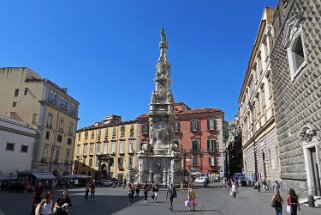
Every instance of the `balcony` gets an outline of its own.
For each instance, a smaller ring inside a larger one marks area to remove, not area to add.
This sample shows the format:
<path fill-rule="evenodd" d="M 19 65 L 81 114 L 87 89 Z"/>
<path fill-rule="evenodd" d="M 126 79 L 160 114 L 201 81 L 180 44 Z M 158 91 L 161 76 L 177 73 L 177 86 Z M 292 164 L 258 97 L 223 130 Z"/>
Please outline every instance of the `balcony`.
<path fill-rule="evenodd" d="M 215 153 L 216 151 L 216 149 L 214 148 L 208 148 L 207 151 L 209 153 Z"/>
<path fill-rule="evenodd" d="M 201 153 L 201 149 L 196 148 L 198 149 L 193 148 L 195 149 L 190 149 L 190 153 L 194 154 L 198 154 Z"/>

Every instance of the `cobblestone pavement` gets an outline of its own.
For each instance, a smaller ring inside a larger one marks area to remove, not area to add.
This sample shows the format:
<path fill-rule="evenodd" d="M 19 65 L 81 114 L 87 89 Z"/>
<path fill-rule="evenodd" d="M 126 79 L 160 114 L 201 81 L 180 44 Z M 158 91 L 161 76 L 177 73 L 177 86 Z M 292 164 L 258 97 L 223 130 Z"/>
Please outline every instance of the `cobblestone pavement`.
<path fill-rule="evenodd" d="M 228 192 L 219 186 L 213 186 L 208 188 L 202 188 L 196 189 L 198 204 L 196 211 L 189 212 L 184 206 L 184 201 L 186 200 L 187 192 L 178 190 L 178 198 L 174 200 L 174 212 L 169 212 L 169 202 L 165 200 L 166 190 L 160 191 L 157 203 L 153 203 L 149 197 L 148 202 L 144 203 L 142 197 L 129 206 L 126 191 L 118 188 L 97 188 L 95 199 L 84 200 L 84 188 L 70 189 L 69 194 L 74 207 L 70 210 L 70 215 L 85 215 L 90 214 L 97 215 L 118 214 L 116 215 L 135 214 L 150 214 L 154 215 L 159 214 L 203 214 L 242 215 L 263 215 L 274 214 L 274 210 L 270 205 L 272 193 L 259 193 L 252 188 L 241 188 L 239 193 L 236 198 L 230 197 Z M 32 193 L 14 193 L 0 192 L 0 215 L 30 215 L 32 199 Z M 310 208 L 303 206 L 299 214 L 310 215 L 321 215 L 321 208 Z M 55 200 L 58 196 L 58 192 L 54 192 Z M 286 214 L 285 209 L 283 214 Z M 139 194 L 142 196 L 142 192 Z"/>

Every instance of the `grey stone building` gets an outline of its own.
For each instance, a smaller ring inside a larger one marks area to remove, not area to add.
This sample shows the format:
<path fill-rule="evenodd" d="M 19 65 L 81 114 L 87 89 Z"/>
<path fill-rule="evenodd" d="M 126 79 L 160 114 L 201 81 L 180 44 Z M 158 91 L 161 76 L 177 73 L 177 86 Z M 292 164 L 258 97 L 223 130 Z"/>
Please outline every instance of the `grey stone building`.
<path fill-rule="evenodd" d="M 321 146 L 320 142 L 321 134 L 321 56 L 320 52 L 321 40 L 321 0 L 281 0 L 276 8 L 273 21 L 273 27 L 271 28 L 272 42 L 271 62 L 272 74 L 272 84 L 275 97 L 275 114 L 277 129 L 277 137 L 280 148 L 281 174 L 283 190 L 286 191 L 290 188 L 294 188 L 301 196 L 321 195 L 320 183 Z"/>

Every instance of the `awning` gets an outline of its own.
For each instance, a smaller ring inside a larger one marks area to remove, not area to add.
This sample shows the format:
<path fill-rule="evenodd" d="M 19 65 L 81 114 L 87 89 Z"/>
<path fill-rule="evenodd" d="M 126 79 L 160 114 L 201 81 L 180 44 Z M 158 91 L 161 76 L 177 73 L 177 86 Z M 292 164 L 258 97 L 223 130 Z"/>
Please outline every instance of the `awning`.
<path fill-rule="evenodd" d="M 32 173 L 32 175 L 36 177 L 38 179 L 49 179 L 47 180 L 55 179 L 55 176 L 51 173 Z"/>
<path fill-rule="evenodd" d="M 79 179 L 87 179 L 92 178 L 92 176 L 77 174 L 73 174 L 75 175 L 66 175 L 61 178 L 63 178 L 76 179 L 74 178 Z"/>

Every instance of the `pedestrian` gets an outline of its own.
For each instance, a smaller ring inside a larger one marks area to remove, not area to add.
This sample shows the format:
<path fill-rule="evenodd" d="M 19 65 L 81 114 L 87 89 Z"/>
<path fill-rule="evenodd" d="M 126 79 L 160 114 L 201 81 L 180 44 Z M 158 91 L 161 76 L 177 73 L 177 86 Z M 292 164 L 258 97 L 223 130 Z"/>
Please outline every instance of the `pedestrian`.
<path fill-rule="evenodd" d="M 85 200 L 88 200 L 89 191 L 90 187 L 90 184 L 88 180 L 86 184 L 85 195 Z"/>
<path fill-rule="evenodd" d="M 128 194 L 128 205 L 131 205 L 132 201 L 132 194 L 133 196 L 132 191 L 133 191 L 132 184 L 130 183 L 128 183 L 128 190 L 127 188 Z"/>
<path fill-rule="evenodd" d="M 266 178 L 265 177 L 262 181 L 262 184 L 263 192 L 266 192 L 268 189 Z"/>
<path fill-rule="evenodd" d="M 289 191 L 287 198 L 287 211 L 288 211 L 290 215 L 297 215 L 297 210 L 300 210 L 300 203 L 299 205 L 298 197 L 293 189 L 291 188 Z"/>
<path fill-rule="evenodd" d="M 42 198 L 43 192 L 44 189 L 43 186 L 41 182 L 39 182 L 38 181 L 37 186 L 34 193 L 34 202 L 38 204 L 38 202 L 39 204 Z"/>
<path fill-rule="evenodd" d="M 196 198 L 196 194 L 194 188 L 193 190 L 193 185 L 190 185 L 189 189 L 188 190 L 188 199 L 189 203 L 188 201 L 189 210 L 192 211 L 190 210 L 195 210 L 195 206 L 197 205 Z"/>
<path fill-rule="evenodd" d="M 39 215 L 52 215 L 53 213 L 53 208 L 54 206 L 52 197 L 52 193 L 50 192 L 49 191 L 46 195 L 45 199 L 41 201 L 41 203 L 39 205 Z M 36 215 L 38 211 L 37 210 L 36 208 Z"/>
<path fill-rule="evenodd" d="M 144 202 L 147 203 L 147 197 L 148 193 L 150 190 L 149 185 L 146 183 L 145 183 L 143 188 L 144 190 Z"/>
<path fill-rule="evenodd" d="M 158 192 L 158 187 L 157 183 L 154 183 L 153 187 L 152 188 L 153 195 L 152 196 L 153 202 L 157 202 Z"/>
<path fill-rule="evenodd" d="M 73 207 L 72 206 L 70 198 L 69 198 L 67 189 L 64 189 L 61 194 L 61 195 L 57 200 L 55 206 L 57 215 L 68 215 L 69 208 Z"/>
<path fill-rule="evenodd" d="M 131 193 L 131 198 L 133 201 L 135 192 L 135 187 L 133 183 L 131 183 L 132 190 Z"/>
<path fill-rule="evenodd" d="M 139 200 L 140 186 L 139 182 L 138 185 L 137 183 L 135 187 L 136 195 L 136 200 Z"/>
<path fill-rule="evenodd" d="M 126 178 L 124 178 L 122 186 L 122 189 L 125 189 L 125 187 L 127 183 L 127 182 Z"/>
<path fill-rule="evenodd" d="M 280 185 L 277 180 L 274 182 L 273 189 L 274 193 L 279 193 L 280 187 Z"/>
<path fill-rule="evenodd" d="M 282 215 L 282 206 L 283 200 L 279 193 L 277 193 L 272 196 L 272 201 L 271 206 L 275 208 L 275 211 L 276 215 Z"/>
<path fill-rule="evenodd" d="M 29 179 L 25 179 L 24 184 L 24 193 L 27 193 L 30 188 L 30 184 L 28 180 Z"/>
<path fill-rule="evenodd" d="M 91 186 L 91 198 L 94 199 L 95 195 L 95 184 L 96 183 L 92 182 L 90 188 Z"/>
<path fill-rule="evenodd" d="M 231 193 L 234 198 L 236 197 L 237 189 L 237 181 L 232 181 Z"/>
<path fill-rule="evenodd" d="M 173 213 L 173 199 L 176 198 L 177 198 L 177 194 L 176 189 L 173 184 L 174 183 L 171 183 L 167 190 L 166 197 L 166 201 L 169 197 L 170 202 L 170 206 L 169 211 L 170 209 Z"/>

